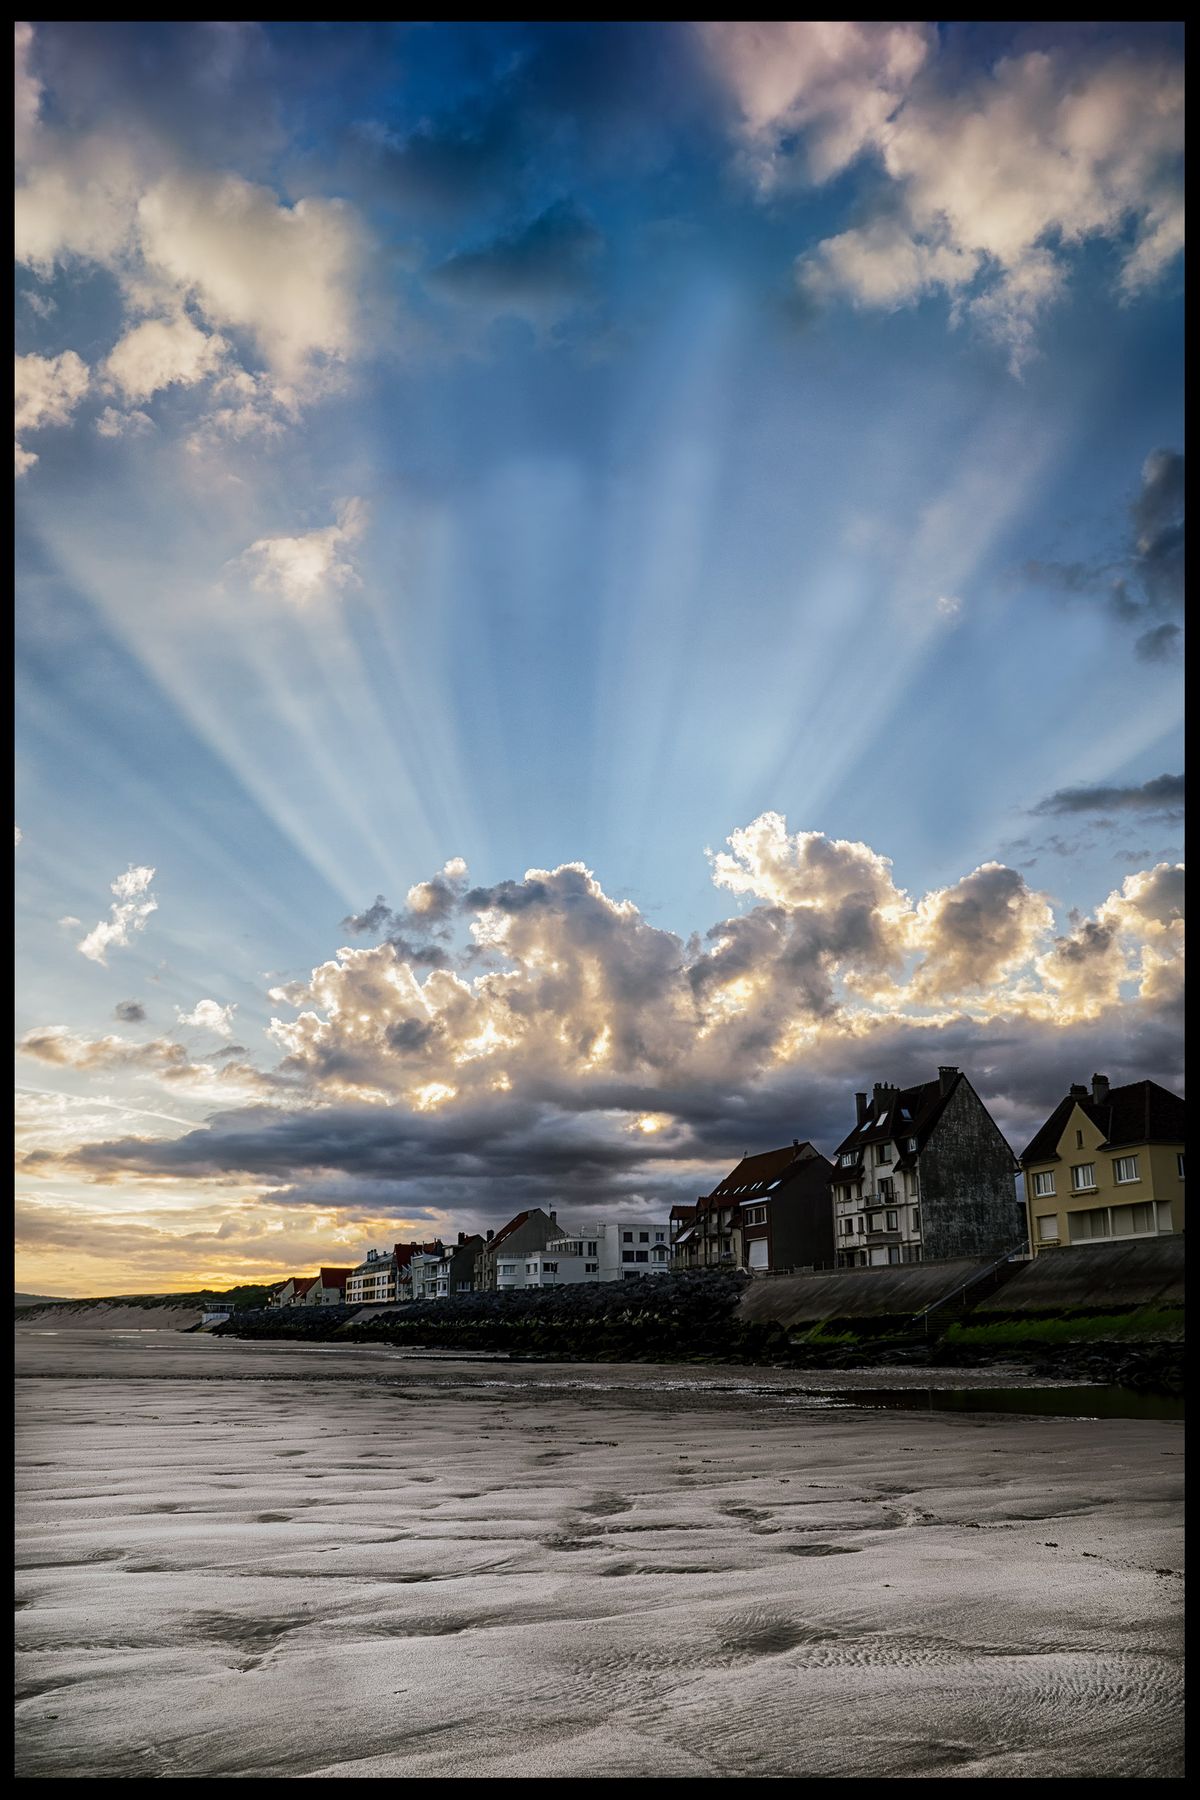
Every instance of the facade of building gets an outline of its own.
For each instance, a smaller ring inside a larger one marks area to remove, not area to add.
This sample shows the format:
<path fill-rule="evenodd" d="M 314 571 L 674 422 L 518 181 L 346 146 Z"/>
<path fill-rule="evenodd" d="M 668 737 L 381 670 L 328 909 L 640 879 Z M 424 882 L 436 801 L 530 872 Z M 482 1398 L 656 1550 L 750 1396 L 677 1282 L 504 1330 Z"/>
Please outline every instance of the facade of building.
<path fill-rule="evenodd" d="M 673 1213 L 682 1215 L 672 1237 L 673 1267 L 741 1269 L 757 1272 L 833 1266 L 835 1254 L 830 1204 L 831 1163 L 809 1142 L 794 1141 L 787 1147 L 744 1157 L 730 1174 L 692 1208 L 676 1208 Z"/>
<path fill-rule="evenodd" d="M 269 1307 L 281 1307 L 290 1305 L 294 1296 L 296 1277 L 289 1277 L 272 1292 L 268 1302 Z"/>
<path fill-rule="evenodd" d="M 474 1291 L 476 1262 L 485 1240 L 480 1234 L 468 1235 L 459 1231 L 457 1244 L 444 1247 L 438 1267 L 436 1286 L 436 1298 L 440 1299 L 460 1296 Z"/>
<path fill-rule="evenodd" d="M 308 1296 L 310 1291 L 319 1278 L 315 1275 L 306 1277 L 297 1277 L 293 1279 L 292 1294 L 288 1303 L 292 1306 L 308 1305 Z"/>
<path fill-rule="evenodd" d="M 345 1303 L 354 1305 L 393 1302 L 398 1298 L 397 1275 L 397 1259 L 394 1251 L 371 1249 L 361 1263 L 348 1272 L 345 1288 Z"/>
<path fill-rule="evenodd" d="M 1184 1232 L 1184 1100 L 1150 1080 L 1112 1088 L 1106 1076 L 1094 1075 L 1091 1088 L 1073 1086 L 1023 1152 L 1020 1162 L 1024 1180 L 1030 1244 L 1033 1254 L 1062 1245 L 1110 1241 Z"/>
<path fill-rule="evenodd" d="M 544 1249 L 548 1242 L 563 1235 L 556 1213 L 536 1208 L 519 1213 L 497 1232 L 488 1232 L 475 1260 L 475 1285 L 481 1291 L 495 1291 L 525 1287 L 525 1263 L 530 1252 Z"/>
<path fill-rule="evenodd" d="M 615 1221 L 594 1225 L 578 1234 L 551 1239 L 543 1249 L 529 1252 L 525 1258 L 523 1286 L 555 1286 L 616 1281 L 667 1272 L 671 1265 L 670 1227 L 668 1223 L 639 1222 Z"/>
<path fill-rule="evenodd" d="M 838 1267 L 874 1266 L 944 1258 L 998 1256 L 1017 1247 L 1025 1237 L 1024 1210 L 1015 1193 L 1017 1165 L 1008 1144 L 963 1072 L 946 1065 L 935 1080 L 905 1089 L 877 1082 L 872 1096 L 856 1094 L 856 1125 L 835 1151 L 832 1185 L 836 1258 Z"/>
<path fill-rule="evenodd" d="M 345 1304 L 345 1290 L 351 1270 L 322 1267 L 310 1285 L 302 1303 L 307 1305 L 324 1306 Z"/>

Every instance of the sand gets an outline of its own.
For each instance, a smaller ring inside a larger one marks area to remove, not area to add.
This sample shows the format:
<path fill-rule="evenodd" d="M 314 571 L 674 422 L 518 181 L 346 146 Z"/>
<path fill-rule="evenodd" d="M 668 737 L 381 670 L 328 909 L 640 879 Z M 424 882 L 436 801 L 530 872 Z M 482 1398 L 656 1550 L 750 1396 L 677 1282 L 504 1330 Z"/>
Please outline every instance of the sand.
<path fill-rule="evenodd" d="M 1181 1774 L 1181 1425 L 1166 1422 L 826 1410 L 783 1371 L 509 1364 L 354 1347 L 223 1340 L 172 1333 L 18 1332 L 17 1774 L 45 1778 L 404 1776 L 1165 1778 Z"/>

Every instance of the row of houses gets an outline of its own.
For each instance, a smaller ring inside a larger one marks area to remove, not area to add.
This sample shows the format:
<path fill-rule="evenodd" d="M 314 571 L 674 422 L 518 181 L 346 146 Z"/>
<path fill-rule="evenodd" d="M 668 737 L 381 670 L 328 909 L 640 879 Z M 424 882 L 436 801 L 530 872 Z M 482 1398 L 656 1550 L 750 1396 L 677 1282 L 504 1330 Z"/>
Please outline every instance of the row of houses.
<path fill-rule="evenodd" d="M 863 1268 L 963 1257 L 977 1258 L 1174 1233 L 1184 1230 L 1184 1100 L 1150 1080 L 1114 1087 L 1104 1075 L 1071 1088 L 1018 1157 L 963 1071 L 948 1064 L 927 1082 L 903 1088 L 884 1081 L 854 1095 L 854 1123 L 829 1158 L 807 1139 L 743 1157 L 724 1179 L 692 1205 L 674 1207 L 665 1221 L 621 1220 L 568 1229 L 540 1207 L 522 1211 L 498 1231 L 371 1250 L 359 1265 L 287 1281 L 276 1291 L 272 1305 L 367 1305 L 492 1291 L 635 1279 L 673 1269 L 738 1268 L 754 1273 L 799 1269 Z"/>
<path fill-rule="evenodd" d="M 1018 1157 L 965 1074 L 949 1064 L 934 1079 L 906 1089 L 884 1081 L 854 1096 L 854 1124 L 828 1158 L 807 1140 L 746 1157 L 708 1194 L 671 1211 L 673 1267 L 724 1267 L 758 1271 L 873 1267 L 961 1257 L 979 1258 L 1184 1231 L 1184 1100 L 1150 1080 L 1113 1088 L 1106 1076 L 1094 1075 L 1091 1088 L 1074 1085 Z"/>
<path fill-rule="evenodd" d="M 520 1212 L 501 1229 L 471 1236 L 459 1231 L 455 1245 L 436 1239 L 426 1243 L 395 1244 L 391 1250 L 372 1248 L 357 1266 L 347 1269 L 323 1268 L 315 1276 L 290 1279 L 273 1292 L 271 1306 L 366 1305 L 444 1299 L 476 1291 L 494 1291 L 634 1279 L 668 1270 L 671 1256 L 669 1221 L 606 1221 L 570 1231 L 558 1223 L 557 1212 L 534 1208 Z"/>

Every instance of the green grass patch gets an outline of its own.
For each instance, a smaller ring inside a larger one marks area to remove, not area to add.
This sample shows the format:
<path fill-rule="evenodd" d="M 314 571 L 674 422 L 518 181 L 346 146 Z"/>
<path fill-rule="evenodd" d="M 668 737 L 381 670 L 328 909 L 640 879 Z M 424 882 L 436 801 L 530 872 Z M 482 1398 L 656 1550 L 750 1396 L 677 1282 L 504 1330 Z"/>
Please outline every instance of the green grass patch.
<path fill-rule="evenodd" d="M 1013 1316 L 984 1323 L 952 1323 L 944 1334 L 944 1342 L 954 1344 L 1003 1347 L 1007 1345 L 1083 1343 L 1099 1341 L 1139 1340 L 1183 1337 L 1183 1308 L 1146 1306 L 1119 1313 L 1077 1313 L 1053 1317 Z"/>

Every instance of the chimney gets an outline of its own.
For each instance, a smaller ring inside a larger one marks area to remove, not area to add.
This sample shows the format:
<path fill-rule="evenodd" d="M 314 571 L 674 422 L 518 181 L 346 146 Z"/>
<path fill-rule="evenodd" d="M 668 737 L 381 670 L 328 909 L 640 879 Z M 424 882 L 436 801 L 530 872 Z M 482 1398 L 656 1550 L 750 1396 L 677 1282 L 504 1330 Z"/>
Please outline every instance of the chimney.
<path fill-rule="evenodd" d="M 550 1208 L 549 1215 L 551 1222 L 555 1222 L 557 1217 L 556 1210 Z"/>
<path fill-rule="evenodd" d="M 495 1232 L 491 1229 L 486 1230 L 486 1242 L 490 1243 L 492 1240 Z"/>
<path fill-rule="evenodd" d="M 460 1230 L 458 1233 L 457 1240 L 459 1246 L 462 1246 L 466 1241 L 466 1233 Z"/>
<path fill-rule="evenodd" d="M 1092 1081 L 1092 1099 L 1095 1104 L 1100 1105 L 1107 1103 L 1109 1096 L 1110 1085 L 1109 1078 L 1105 1075 L 1093 1074 Z"/>
<path fill-rule="evenodd" d="M 798 1153 L 801 1147 L 800 1140 L 793 1138 L 792 1143 L 794 1151 Z"/>
<path fill-rule="evenodd" d="M 939 1066 L 938 1074 L 940 1091 L 943 1095 L 948 1093 L 959 1073 L 957 1066 Z"/>
<path fill-rule="evenodd" d="M 1073 1084 L 1070 1088 L 1070 1097 L 1078 1099 L 1088 1097 L 1088 1090 L 1086 1086 L 1082 1084 Z"/>
<path fill-rule="evenodd" d="M 856 1114 L 856 1124 L 861 1126 L 867 1115 L 867 1096 L 865 1092 L 856 1092 L 855 1096 Z"/>

